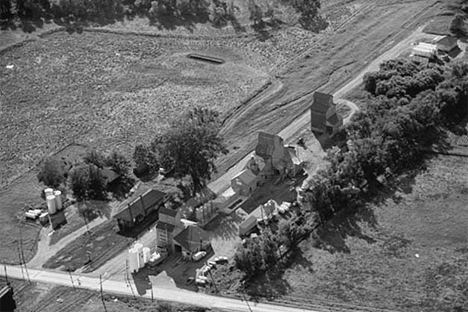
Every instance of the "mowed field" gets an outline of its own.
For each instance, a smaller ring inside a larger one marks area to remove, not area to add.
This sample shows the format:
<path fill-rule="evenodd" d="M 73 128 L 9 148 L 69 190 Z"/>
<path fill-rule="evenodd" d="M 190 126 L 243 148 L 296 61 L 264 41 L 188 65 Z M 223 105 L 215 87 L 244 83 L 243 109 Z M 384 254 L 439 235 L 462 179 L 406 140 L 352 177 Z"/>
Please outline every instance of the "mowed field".
<path fill-rule="evenodd" d="M 299 301 L 338 303 L 408 311 L 466 311 L 468 302 L 468 158 L 453 156 L 439 156 L 429 161 L 427 169 L 402 177 L 396 184 L 396 190 L 383 190 L 376 201 L 354 214 L 341 214 L 327 224 L 312 238 L 302 243 L 298 260 L 294 266 L 287 270 L 280 282 L 288 291 L 288 299 Z"/>

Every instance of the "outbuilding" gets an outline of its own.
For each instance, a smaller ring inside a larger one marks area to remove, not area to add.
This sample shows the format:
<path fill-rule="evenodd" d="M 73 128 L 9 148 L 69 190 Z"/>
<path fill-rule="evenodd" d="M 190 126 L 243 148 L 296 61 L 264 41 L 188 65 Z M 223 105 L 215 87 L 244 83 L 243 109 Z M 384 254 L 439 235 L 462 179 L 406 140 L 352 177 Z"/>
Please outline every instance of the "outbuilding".
<path fill-rule="evenodd" d="M 456 37 L 452 36 L 445 36 L 438 38 L 434 41 L 438 50 L 441 51 L 448 53 L 449 52 L 456 48 L 458 45 L 458 40 Z"/>

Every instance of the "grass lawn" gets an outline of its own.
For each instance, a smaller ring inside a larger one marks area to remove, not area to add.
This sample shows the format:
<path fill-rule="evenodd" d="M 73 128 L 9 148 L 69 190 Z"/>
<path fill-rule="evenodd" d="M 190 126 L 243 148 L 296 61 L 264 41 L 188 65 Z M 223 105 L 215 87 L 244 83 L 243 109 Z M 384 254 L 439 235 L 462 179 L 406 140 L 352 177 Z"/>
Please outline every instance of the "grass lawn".
<path fill-rule="evenodd" d="M 90 230 L 90 234 L 85 234 L 77 238 L 44 263 L 43 267 L 52 269 L 59 268 L 63 270 L 69 270 L 73 271 L 86 265 L 83 272 L 91 272 L 126 249 L 130 245 L 133 243 L 133 239 L 122 236 L 117 233 L 117 226 L 114 220 L 110 220 L 103 223 Z M 87 263 L 90 258 L 92 263 Z"/>
<path fill-rule="evenodd" d="M 319 300 L 410 311 L 450 311 L 457 307 L 466 307 L 468 303 L 468 295 L 466 291 L 468 283 L 468 251 L 466 247 L 468 234 L 468 212 L 466 203 L 468 202 L 468 159 L 449 156 L 441 156 L 431 160 L 427 169 L 414 176 L 409 175 L 397 182 L 397 192 L 383 191 L 377 202 L 366 207 L 354 215 L 343 214 L 331 221 L 312 238 L 301 244 L 302 257 L 311 265 L 306 265 L 300 262 L 287 270 L 283 277 L 290 290 L 290 295 L 310 298 L 311 293 Z"/>

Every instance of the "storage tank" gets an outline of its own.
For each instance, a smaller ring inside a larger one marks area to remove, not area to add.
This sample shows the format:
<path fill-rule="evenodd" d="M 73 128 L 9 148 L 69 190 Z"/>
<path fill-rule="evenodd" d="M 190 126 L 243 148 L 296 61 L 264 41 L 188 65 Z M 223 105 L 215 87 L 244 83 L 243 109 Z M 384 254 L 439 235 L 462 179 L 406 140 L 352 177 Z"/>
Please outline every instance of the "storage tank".
<path fill-rule="evenodd" d="M 55 190 L 53 195 L 55 196 L 55 201 L 57 210 L 62 210 L 63 206 L 62 208 L 62 202 L 61 191 L 57 190 Z"/>
<path fill-rule="evenodd" d="M 136 243 L 134 246 L 134 248 L 137 252 L 138 256 L 138 260 L 139 268 L 143 268 L 145 264 L 143 257 L 143 244 L 139 243 Z"/>
<path fill-rule="evenodd" d="M 54 195 L 54 190 L 51 188 L 46 188 L 44 191 L 46 197 L 50 195 Z"/>
<path fill-rule="evenodd" d="M 49 214 L 51 215 L 56 213 L 56 207 L 55 196 L 53 195 L 50 195 L 46 196 L 46 201 L 48 209 Z"/>
<path fill-rule="evenodd" d="M 138 272 L 139 268 L 139 261 L 138 252 L 135 248 L 131 248 L 129 251 L 129 269 L 131 273 L 133 273 Z"/>
<path fill-rule="evenodd" d="M 148 247 L 144 247 L 143 250 L 143 258 L 144 264 L 147 264 L 149 262 L 151 255 L 150 248 Z"/>

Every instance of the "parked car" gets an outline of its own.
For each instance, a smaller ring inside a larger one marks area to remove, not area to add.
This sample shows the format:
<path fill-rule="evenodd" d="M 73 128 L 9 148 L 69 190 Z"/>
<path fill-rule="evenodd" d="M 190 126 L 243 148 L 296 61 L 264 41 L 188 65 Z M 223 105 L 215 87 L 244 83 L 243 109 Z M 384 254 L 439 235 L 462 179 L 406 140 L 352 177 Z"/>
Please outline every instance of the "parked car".
<path fill-rule="evenodd" d="M 204 251 L 200 251 L 196 253 L 192 256 L 192 258 L 194 261 L 198 261 L 202 259 L 202 258 L 206 256 L 206 252 Z"/>

